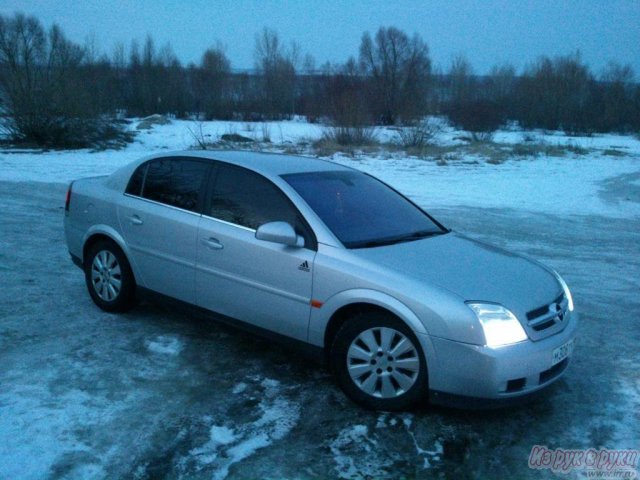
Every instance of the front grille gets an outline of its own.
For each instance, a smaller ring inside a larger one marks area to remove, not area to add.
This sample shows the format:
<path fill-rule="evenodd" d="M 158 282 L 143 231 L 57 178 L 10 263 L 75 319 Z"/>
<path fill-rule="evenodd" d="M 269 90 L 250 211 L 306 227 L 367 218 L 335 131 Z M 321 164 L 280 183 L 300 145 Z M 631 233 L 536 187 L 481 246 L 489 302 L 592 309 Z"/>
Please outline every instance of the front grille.
<path fill-rule="evenodd" d="M 568 301 L 563 293 L 549 304 L 547 304 L 530 311 L 526 314 L 529 327 L 536 331 L 542 331 L 564 321 L 567 313 Z"/>

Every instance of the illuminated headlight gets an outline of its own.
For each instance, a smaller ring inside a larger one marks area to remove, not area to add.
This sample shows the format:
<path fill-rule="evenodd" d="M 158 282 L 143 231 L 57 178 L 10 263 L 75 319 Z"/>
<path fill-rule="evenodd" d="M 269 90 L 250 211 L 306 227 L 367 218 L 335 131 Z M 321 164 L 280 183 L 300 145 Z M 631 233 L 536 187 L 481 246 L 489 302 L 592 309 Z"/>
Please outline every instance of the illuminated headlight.
<path fill-rule="evenodd" d="M 574 305 L 572 295 L 567 284 L 566 283 L 558 273 L 554 271 L 554 273 L 564 292 L 565 297 L 567 298 L 568 304 L 568 308 L 569 312 L 574 310 Z"/>
<path fill-rule="evenodd" d="M 482 326 L 484 333 L 487 346 L 494 347 L 512 344 L 527 340 L 527 335 L 520 323 L 513 313 L 501 305 L 495 304 L 471 302 L 467 304 L 475 313 Z"/>

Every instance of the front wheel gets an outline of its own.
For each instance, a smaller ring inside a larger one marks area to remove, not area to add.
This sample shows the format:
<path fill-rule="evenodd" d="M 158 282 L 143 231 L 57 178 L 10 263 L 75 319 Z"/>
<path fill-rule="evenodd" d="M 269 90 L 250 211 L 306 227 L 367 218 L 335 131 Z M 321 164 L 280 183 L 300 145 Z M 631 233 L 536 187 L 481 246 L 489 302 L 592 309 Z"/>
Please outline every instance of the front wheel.
<path fill-rule="evenodd" d="M 107 240 L 100 240 L 90 248 L 86 258 L 84 266 L 86 283 L 90 295 L 96 305 L 107 312 L 122 312 L 128 310 L 133 306 L 135 298 L 135 281 L 129 264 L 126 257 L 122 251 L 114 242 Z"/>
<path fill-rule="evenodd" d="M 427 371 L 423 353 L 415 335 L 401 320 L 385 312 L 371 311 L 361 313 L 346 322 L 337 333 L 331 351 L 331 364 L 339 384 L 348 396 L 357 403 L 367 408 L 386 411 L 403 410 L 412 407 L 425 398 L 428 387 Z"/>

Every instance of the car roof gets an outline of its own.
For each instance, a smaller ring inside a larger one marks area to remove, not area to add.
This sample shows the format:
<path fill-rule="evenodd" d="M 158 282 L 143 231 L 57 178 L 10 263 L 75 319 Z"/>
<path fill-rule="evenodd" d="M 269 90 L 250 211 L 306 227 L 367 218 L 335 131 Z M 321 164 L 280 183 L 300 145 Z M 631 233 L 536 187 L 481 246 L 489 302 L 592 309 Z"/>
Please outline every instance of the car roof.
<path fill-rule="evenodd" d="M 120 168 L 109 176 L 105 182 L 108 187 L 116 190 L 123 191 L 136 168 L 140 165 L 150 160 L 164 158 L 181 158 L 190 157 L 207 160 L 224 162 L 253 170 L 267 177 L 277 177 L 284 174 L 310 172 L 345 170 L 353 172 L 352 168 L 328 161 L 314 158 L 273 153 L 266 153 L 249 151 L 210 150 L 204 151 L 188 150 L 186 151 L 176 151 L 157 153 L 140 159 Z"/>
<path fill-rule="evenodd" d="M 268 176 L 296 173 L 322 171 L 351 170 L 351 168 L 332 162 L 315 158 L 282 154 L 245 151 L 211 150 L 213 151 L 184 151 L 159 154 L 153 157 L 191 157 L 221 161 L 251 169 Z"/>

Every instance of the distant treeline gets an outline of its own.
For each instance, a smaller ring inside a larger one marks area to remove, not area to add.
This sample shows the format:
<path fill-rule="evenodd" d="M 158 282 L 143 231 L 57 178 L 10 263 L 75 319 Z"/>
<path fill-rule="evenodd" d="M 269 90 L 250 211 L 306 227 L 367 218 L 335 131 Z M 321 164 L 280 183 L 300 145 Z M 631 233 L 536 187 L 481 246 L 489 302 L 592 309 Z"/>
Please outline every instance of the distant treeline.
<path fill-rule="evenodd" d="M 510 64 L 493 67 L 489 75 L 475 75 L 469 62 L 462 56 L 455 58 L 447 72 L 434 72 L 427 44 L 418 34 L 410 36 L 395 27 L 381 27 L 374 36 L 364 32 L 358 52 L 344 64 L 327 64 L 317 67 L 311 55 L 302 55 L 297 44 L 284 45 L 276 32 L 266 28 L 255 37 L 255 70 L 245 73 L 235 73 L 221 43 L 206 50 L 199 64 L 182 65 L 169 45 L 158 48 L 150 35 L 141 45 L 135 41 L 127 48 L 118 44 L 111 55 L 100 54 L 90 41 L 82 46 L 69 41 L 57 25 L 47 31 L 37 18 L 17 14 L 9 18 L 0 16 L 0 106 L 5 117 L 3 125 L 11 140 L 46 146 L 86 146 L 119 134 L 115 115 L 144 116 L 155 113 L 170 114 L 180 118 L 224 119 L 255 121 L 289 118 L 294 115 L 304 115 L 311 121 L 320 121 L 347 128 L 379 124 L 412 125 L 428 114 L 447 115 L 453 123 L 473 132 L 491 131 L 511 120 L 527 128 L 559 129 L 572 133 L 640 131 L 640 87 L 630 66 L 611 63 L 596 76 L 577 53 L 553 58 L 541 57 L 519 72 Z"/>

